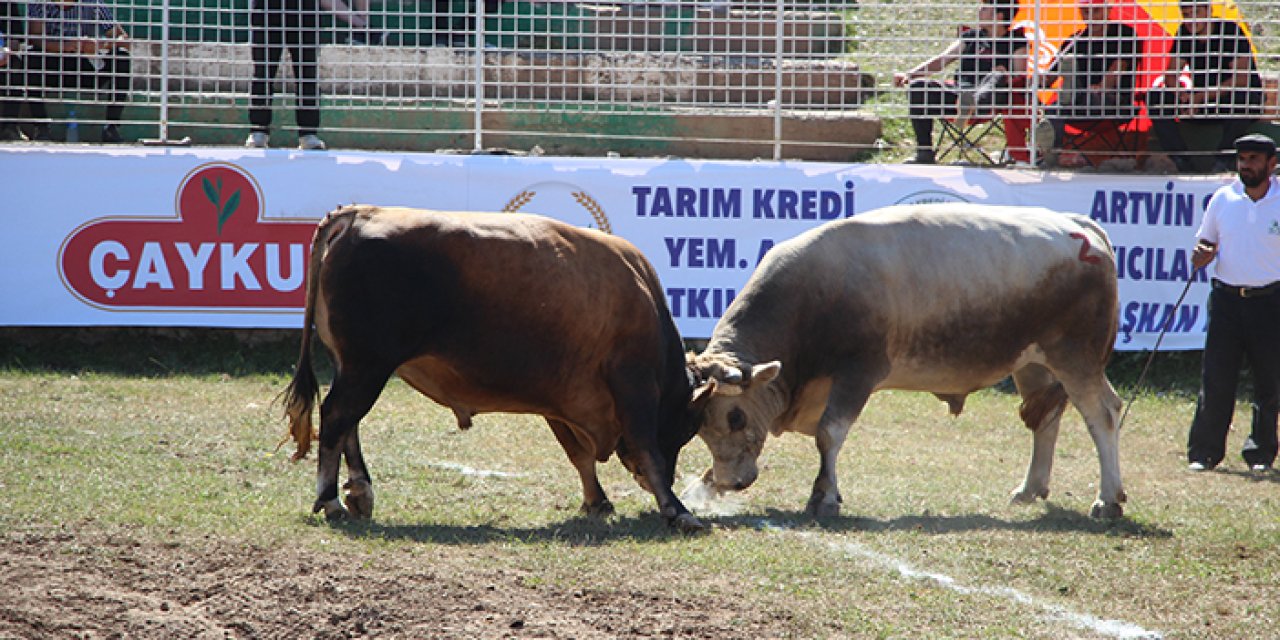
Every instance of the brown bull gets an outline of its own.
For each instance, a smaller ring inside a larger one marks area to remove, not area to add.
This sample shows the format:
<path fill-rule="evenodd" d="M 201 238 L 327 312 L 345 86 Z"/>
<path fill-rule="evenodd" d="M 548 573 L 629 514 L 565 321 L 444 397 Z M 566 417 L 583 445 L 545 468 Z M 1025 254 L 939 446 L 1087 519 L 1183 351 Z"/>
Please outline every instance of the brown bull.
<path fill-rule="evenodd" d="M 374 500 L 372 482 L 361 454 L 358 426 L 393 373 L 433 400 L 453 410 L 462 429 L 471 426 L 471 416 L 488 411 L 543 415 L 581 477 L 584 493 L 583 511 L 596 515 L 613 511 L 597 478 L 596 467 L 615 451 L 640 484 L 656 496 L 661 515 L 684 531 L 703 528 L 671 491 L 678 451 L 694 436 L 696 407 L 681 341 L 652 266 L 632 244 L 614 236 L 532 215 L 446 212 L 354 205 L 331 212 L 317 227 L 311 251 L 301 354 L 285 397 L 291 433 L 297 444 L 294 460 L 304 458 L 313 439 L 312 408 L 319 391 L 309 355 L 313 327 L 334 358 L 336 375 L 320 410 L 318 481 L 314 512 L 324 511 L 327 518 L 371 518 Z M 338 466 L 344 456 L 348 473 L 345 506 L 338 496 Z"/>

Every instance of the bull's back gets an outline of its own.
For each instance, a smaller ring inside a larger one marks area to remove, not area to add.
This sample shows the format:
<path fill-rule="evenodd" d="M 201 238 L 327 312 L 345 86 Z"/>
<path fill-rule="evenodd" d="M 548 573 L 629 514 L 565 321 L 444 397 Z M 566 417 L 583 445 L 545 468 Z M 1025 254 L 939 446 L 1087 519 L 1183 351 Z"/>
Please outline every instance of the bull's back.
<path fill-rule="evenodd" d="M 990 310 L 994 304 L 1087 279 L 1105 290 L 1115 290 L 1115 265 L 1110 245 L 1100 228 L 1086 218 L 1034 208 L 926 205 L 915 207 L 890 207 L 825 226 L 774 248 L 781 249 L 776 266 L 770 258 L 761 266 L 760 278 L 817 289 L 836 299 L 858 300 L 876 307 L 891 306 L 901 320 L 920 319 L 957 309 L 977 308 Z"/>
<path fill-rule="evenodd" d="M 402 363 L 417 360 L 443 374 L 441 379 L 475 391 L 480 396 L 506 395 L 514 403 L 494 410 L 528 410 L 570 375 L 593 375 L 608 355 L 601 347 L 630 337 L 632 343 L 647 340 L 656 352 L 655 285 L 646 278 L 647 264 L 633 246 L 613 237 L 532 215 L 465 213 L 366 207 L 354 214 L 348 231 L 333 242 L 321 273 L 327 323 L 333 351 L 352 355 L 374 354 L 380 361 Z M 589 371 L 562 371 L 569 366 Z"/>
<path fill-rule="evenodd" d="M 1010 365 L 1028 345 L 1054 339 L 1067 323 L 1102 326 L 1101 335 L 1116 316 L 1115 264 L 1110 245 L 1101 229 L 1086 218 L 1039 209 L 964 205 L 925 205 L 882 209 L 821 227 L 775 247 L 740 295 L 746 308 L 732 309 L 725 317 L 749 326 L 753 318 L 770 317 L 768 324 L 784 335 L 823 336 L 823 341 L 795 340 L 776 355 L 811 368 L 824 368 L 845 357 L 878 357 L 906 381 L 928 377 L 951 378 L 976 366 L 991 366 L 993 375 Z M 787 309 L 786 315 L 769 309 Z"/>

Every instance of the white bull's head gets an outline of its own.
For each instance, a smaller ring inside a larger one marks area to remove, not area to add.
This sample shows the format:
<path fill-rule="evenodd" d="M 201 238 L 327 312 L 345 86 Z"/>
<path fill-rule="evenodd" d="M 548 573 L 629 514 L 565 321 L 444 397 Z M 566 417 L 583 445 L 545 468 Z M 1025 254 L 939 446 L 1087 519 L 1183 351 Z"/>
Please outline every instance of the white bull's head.
<path fill-rule="evenodd" d="M 736 362 L 717 355 L 691 357 L 689 365 L 700 382 L 694 397 L 712 394 L 704 409 L 698 434 L 707 445 L 713 457 L 713 466 L 703 477 L 703 483 L 713 485 L 717 491 L 737 491 L 749 487 L 758 475 L 757 461 L 772 425 L 785 408 L 779 393 L 769 388 L 781 371 L 781 364 L 776 361 L 758 364 Z"/>

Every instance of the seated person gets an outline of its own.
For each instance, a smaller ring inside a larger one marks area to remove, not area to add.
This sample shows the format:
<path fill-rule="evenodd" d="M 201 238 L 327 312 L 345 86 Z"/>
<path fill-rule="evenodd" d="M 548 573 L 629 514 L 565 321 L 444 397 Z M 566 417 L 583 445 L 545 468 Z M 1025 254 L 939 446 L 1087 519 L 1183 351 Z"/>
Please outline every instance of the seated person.
<path fill-rule="evenodd" d="M 1147 94 L 1148 112 L 1161 147 L 1171 158 L 1180 171 L 1191 171 L 1188 149 L 1177 122 L 1187 120 L 1222 123 L 1223 131 L 1214 151 L 1220 152 L 1214 169 L 1225 171 L 1233 166 L 1234 156 L 1231 151 L 1234 141 L 1260 117 L 1264 97 L 1261 80 L 1248 38 L 1234 21 L 1213 18 L 1211 12 L 1212 0 L 1180 0 L 1183 19 L 1171 49 L 1163 87 L 1153 87 Z M 1184 68 L 1190 68 L 1191 87 L 1180 86 L 1179 77 Z"/>
<path fill-rule="evenodd" d="M 106 125 L 102 128 L 101 142 L 118 143 L 123 140 L 116 124 L 121 120 L 130 85 L 129 35 L 115 19 L 110 9 L 100 0 L 39 0 L 28 4 L 28 36 L 34 49 L 29 52 L 27 62 L 28 76 L 37 87 L 93 89 L 96 98 L 98 89 L 109 90 L 109 100 L 106 112 Z M 29 91 L 38 95 L 38 90 L 32 86 Z"/>
<path fill-rule="evenodd" d="M 27 101 L 32 118 L 37 120 L 32 138 L 36 140 L 49 140 L 48 115 L 41 100 L 27 100 L 27 82 L 23 57 L 17 53 L 16 49 L 6 37 L 5 32 L 0 32 L 0 141 L 28 140 L 27 136 L 21 131 L 19 116 L 22 103 Z"/>
<path fill-rule="evenodd" d="M 909 113 L 916 141 L 916 156 L 910 163 L 933 164 L 936 160 L 932 139 L 933 118 L 957 116 L 961 124 L 972 116 L 978 106 L 997 107 L 1009 105 L 1011 93 L 1011 79 L 1025 76 L 1028 41 L 1022 29 L 1010 30 L 1010 24 L 1017 7 L 1016 0 L 982 0 L 978 12 L 979 27 L 966 31 L 944 51 L 905 73 L 894 74 L 895 86 L 907 85 L 910 107 Z M 958 61 L 959 66 L 953 81 L 943 81 L 929 77 Z"/>
<path fill-rule="evenodd" d="M 1073 34 L 1061 48 L 1051 67 L 1041 79 L 1046 86 L 1062 79 L 1057 102 L 1045 109 L 1045 118 L 1036 129 L 1036 142 L 1048 165 L 1054 163 L 1052 149 L 1062 148 L 1066 124 L 1110 119 L 1128 121 L 1138 115 L 1134 105 L 1134 72 L 1140 56 L 1140 48 L 1134 27 L 1110 20 L 1111 13 L 1106 0 L 1078 0 L 1077 4 L 1084 26 Z"/>

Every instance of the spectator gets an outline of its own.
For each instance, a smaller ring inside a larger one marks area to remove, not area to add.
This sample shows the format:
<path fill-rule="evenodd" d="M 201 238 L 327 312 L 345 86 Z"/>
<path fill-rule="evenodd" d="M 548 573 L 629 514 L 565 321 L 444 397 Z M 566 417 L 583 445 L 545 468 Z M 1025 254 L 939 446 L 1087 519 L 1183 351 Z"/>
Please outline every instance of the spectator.
<path fill-rule="evenodd" d="M 318 0 L 251 0 L 251 11 L 253 75 L 249 114 L 251 132 L 245 143 L 247 147 L 264 148 L 268 146 L 272 118 L 271 103 L 277 69 L 285 51 L 289 52 L 297 89 L 298 148 L 303 149 L 323 150 L 327 146 L 317 135 L 320 123 L 318 72 L 318 29 L 319 11 Z"/>
<path fill-rule="evenodd" d="M 1134 27 L 1111 20 L 1111 11 L 1106 0 L 1078 0 L 1077 4 L 1084 26 L 1073 34 L 1062 47 L 1052 65 L 1041 79 L 1047 87 L 1062 78 L 1057 103 L 1046 108 L 1045 118 L 1036 129 L 1037 143 L 1048 165 L 1056 164 L 1054 150 L 1061 148 L 1065 137 L 1065 126 L 1069 123 L 1092 122 L 1103 120 L 1130 120 L 1137 115 L 1134 106 L 1134 72 L 1141 51 Z"/>
<path fill-rule="evenodd" d="M 3 100 L 0 104 L 0 141 L 27 140 L 26 136 L 20 131 L 16 119 L 18 112 L 18 104 L 12 97 L 11 92 L 15 89 L 15 85 L 12 81 L 10 74 L 12 68 L 10 64 L 13 59 L 10 55 L 9 45 L 2 32 L 0 32 L 0 88 L 4 90 Z"/>
<path fill-rule="evenodd" d="M 1162 87 L 1151 89 L 1147 95 L 1147 103 L 1154 130 L 1163 150 L 1168 153 L 1180 172 L 1190 171 L 1192 167 L 1187 153 L 1188 148 L 1177 121 L 1188 120 L 1221 123 L 1223 130 L 1215 151 L 1230 149 L 1231 143 L 1254 123 L 1261 113 L 1263 100 L 1262 83 L 1248 38 L 1234 21 L 1211 17 L 1212 0 L 1180 0 L 1183 21 L 1175 37 Z M 1232 158 L 1229 152 L 1217 158 L 1214 171 L 1228 171 Z M 1185 66 L 1190 68 L 1190 86 L 1181 85 L 1178 78 Z"/>
<path fill-rule="evenodd" d="M 322 4 L 332 12 L 334 16 L 348 25 L 347 34 L 345 39 L 348 44 L 382 44 L 385 39 L 383 33 L 373 31 L 370 19 L 369 0 L 352 0 L 350 6 L 342 0 L 321 0 Z"/>
<path fill-rule="evenodd" d="M 931 164 L 936 162 L 932 139 L 933 118 L 956 116 L 961 124 L 974 114 L 977 107 L 1001 107 L 1009 104 L 1011 79 L 1025 76 L 1027 39 L 1022 29 L 1011 30 L 1009 26 L 1018 4 L 1011 0 L 982 0 L 978 14 L 979 27 L 964 31 L 961 36 L 942 52 L 907 72 L 894 74 L 895 86 L 907 85 L 910 107 L 909 113 L 916 141 L 916 156 L 910 163 Z M 959 64 L 954 80 L 942 81 L 930 77 L 958 60 Z"/>
<path fill-rule="evenodd" d="M 34 48 L 27 56 L 28 81 L 41 88 L 65 88 L 92 89 L 96 100 L 99 89 L 108 91 L 105 125 L 101 131 L 101 142 L 118 144 L 122 139 L 118 126 L 127 102 L 131 76 L 129 35 L 115 19 L 111 10 L 100 0 L 43 0 L 28 4 L 28 39 Z M 29 86 L 28 93 L 38 98 L 44 95 L 37 89 Z"/>
<path fill-rule="evenodd" d="M 6 39 L 4 32 L 0 32 L 0 93 L 0 141 L 27 140 L 28 138 L 21 129 L 19 117 L 22 103 L 27 101 L 33 119 L 37 120 L 32 137 L 35 140 L 50 140 L 48 116 L 43 100 L 27 99 L 27 83 L 24 60 L 10 41 Z"/>
<path fill-rule="evenodd" d="M 1254 394 L 1251 434 L 1242 447 L 1242 456 L 1255 472 L 1269 469 L 1277 456 L 1277 419 L 1280 414 L 1280 308 L 1280 182 L 1273 175 L 1277 165 L 1275 141 L 1257 133 L 1236 140 L 1238 181 L 1218 189 L 1209 200 L 1191 258 L 1194 269 L 1202 268 L 1217 259 L 1208 306 L 1208 324 L 1202 363 L 1202 384 L 1188 439 L 1187 454 L 1191 471 L 1212 469 L 1224 459 L 1227 434 L 1234 411 L 1239 369 L 1246 358 L 1253 374 Z"/>

